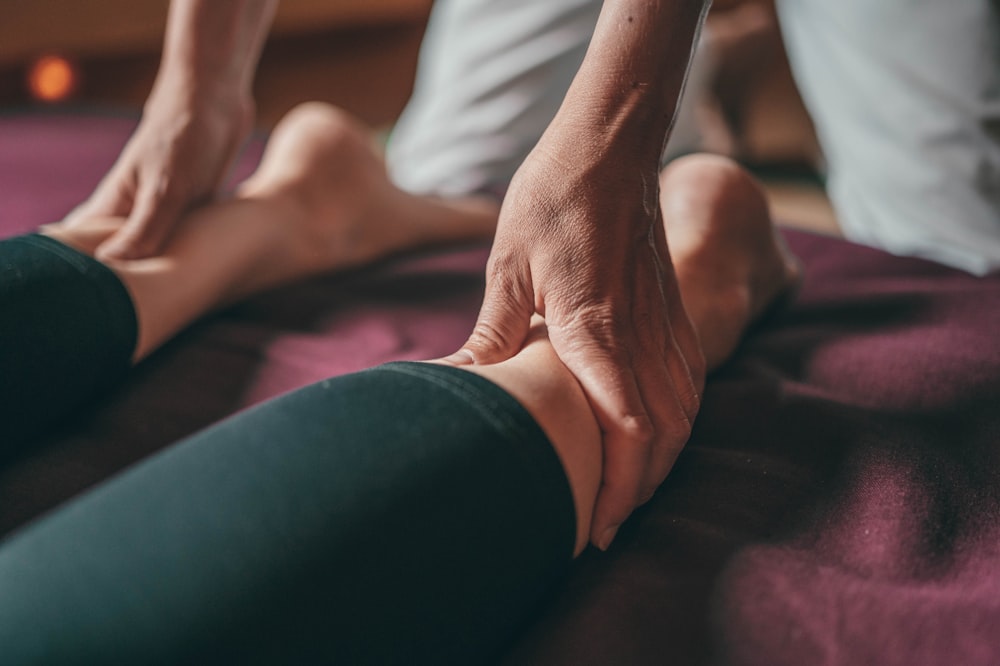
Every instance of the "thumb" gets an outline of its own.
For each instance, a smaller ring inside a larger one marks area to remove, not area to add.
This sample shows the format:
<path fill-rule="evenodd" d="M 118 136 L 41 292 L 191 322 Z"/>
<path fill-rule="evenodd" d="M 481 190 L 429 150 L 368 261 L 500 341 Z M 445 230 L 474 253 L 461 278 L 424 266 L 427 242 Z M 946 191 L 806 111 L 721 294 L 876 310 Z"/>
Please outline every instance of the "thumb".
<path fill-rule="evenodd" d="M 494 279 L 488 281 L 484 301 L 472 334 L 460 350 L 446 359 L 450 362 L 459 365 L 499 363 L 514 356 L 521 348 L 529 330 L 531 318 L 535 310 L 532 290 L 518 278 Z"/>

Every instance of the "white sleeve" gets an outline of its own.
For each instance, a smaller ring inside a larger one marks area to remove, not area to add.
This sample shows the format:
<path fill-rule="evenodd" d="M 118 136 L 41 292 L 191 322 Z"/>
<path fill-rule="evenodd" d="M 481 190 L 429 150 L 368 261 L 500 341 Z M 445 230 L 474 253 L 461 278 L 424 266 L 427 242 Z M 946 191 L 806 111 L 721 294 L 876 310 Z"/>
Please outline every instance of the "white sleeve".
<path fill-rule="evenodd" d="M 603 2 L 597 0 L 436 0 L 421 51 L 414 94 L 390 137 L 387 156 L 391 176 L 401 188 L 418 193 L 457 195 L 488 191 L 502 191 L 555 114 L 584 57 Z"/>
<path fill-rule="evenodd" d="M 486 192 L 500 195 L 556 113 L 583 60 L 603 4 L 602 0 L 436 0 L 420 55 L 414 93 L 391 135 L 386 154 L 391 177 L 398 186 L 413 193 L 454 196 Z M 705 29 L 689 73 L 685 94 L 680 104 L 664 160 L 697 150 L 702 142 L 695 112 L 697 98 L 710 83 L 715 69 L 710 36 Z"/>

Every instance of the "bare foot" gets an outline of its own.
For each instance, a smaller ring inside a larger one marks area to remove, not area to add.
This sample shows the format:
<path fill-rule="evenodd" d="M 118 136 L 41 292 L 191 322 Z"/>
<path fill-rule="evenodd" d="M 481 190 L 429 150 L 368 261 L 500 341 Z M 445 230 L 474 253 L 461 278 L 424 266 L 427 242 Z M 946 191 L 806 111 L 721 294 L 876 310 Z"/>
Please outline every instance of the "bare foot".
<path fill-rule="evenodd" d="M 316 273 L 359 266 L 396 252 L 421 246 L 493 238 L 500 203 L 485 197 L 445 199 L 407 194 L 389 181 L 379 146 L 365 126 L 345 112 L 327 104 L 314 102 L 299 105 L 284 117 L 271 136 L 257 171 L 238 188 L 234 199 L 197 209 L 178 222 L 173 236 L 183 236 L 183 227 L 204 222 L 200 218 L 221 206 L 242 210 L 246 216 L 266 210 L 276 232 L 268 256 L 260 258 L 262 263 L 282 263 L 273 282 L 300 279 Z M 40 231 L 93 256 L 95 249 L 124 224 L 124 218 L 94 218 L 68 226 L 64 221 L 46 226 Z M 234 296 L 244 295 L 245 288 Z"/>
<path fill-rule="evenodd" d="M 800 279 L 800 267 L 773 225 L 764 193 L 759 184 L 740 166 L 728 158 L 708 155 L 693 155 L 673 161 L 661 174 L 661 201 L 669 247 L 686 309 L 696 326 L 709 369 L 717 368 L 734 350 L 746 328 L 780 296 L 792 290 Z"/>
<path fill-rule="evenodd" d="M 397 188 L 389 181 L 380 148 L 367 128 L 348 114 L 328 104 L 312 102 L 297 106 L 283 118 L 272 134 L 258 171 L 236 192 L 239 198 L 285 198 L 304 213 L 297 216 L 294 231 L 298 232 L 303 260 L 316 270 L 328 270 L 360 265 L 397 251 L 431 243 L 491 238 L 500 204 L 489 200 L 473 198 L 449 201 L 411 195 Z"/>

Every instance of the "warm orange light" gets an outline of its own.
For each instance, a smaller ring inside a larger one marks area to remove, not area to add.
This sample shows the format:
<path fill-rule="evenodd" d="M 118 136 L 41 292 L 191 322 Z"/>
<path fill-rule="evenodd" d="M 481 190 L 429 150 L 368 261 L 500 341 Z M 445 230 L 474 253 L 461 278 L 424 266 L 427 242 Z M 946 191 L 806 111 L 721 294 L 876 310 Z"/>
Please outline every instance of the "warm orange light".
<path fill-rule="evenodd" d="M 78 82 L 77 70 L 71 62 L 61 56 L 49 55 L 38 58 L 28 71 L 28 83 L 29 89 L 34 98 L 47 102 L 57 102 L 67 99 L 76 89 Z"/>

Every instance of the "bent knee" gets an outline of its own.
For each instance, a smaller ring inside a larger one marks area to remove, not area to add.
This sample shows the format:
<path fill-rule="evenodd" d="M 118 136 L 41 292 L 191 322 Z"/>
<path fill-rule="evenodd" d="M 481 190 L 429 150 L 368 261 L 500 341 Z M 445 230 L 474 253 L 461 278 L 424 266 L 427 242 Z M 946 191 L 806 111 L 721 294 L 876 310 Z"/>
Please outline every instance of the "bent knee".
<path fill-rule="evenodd" d="M 748 208 L 761 208 L 766 212 L 767 200 L 762 186 L 747 170 L 730 158 L 718 155 L 700 153 L 682 157 L 670 162 L 660 173 L 661 205 L 665 213 L 692 205 L 709 205 L 714 208 L 745 213 Z"/>

